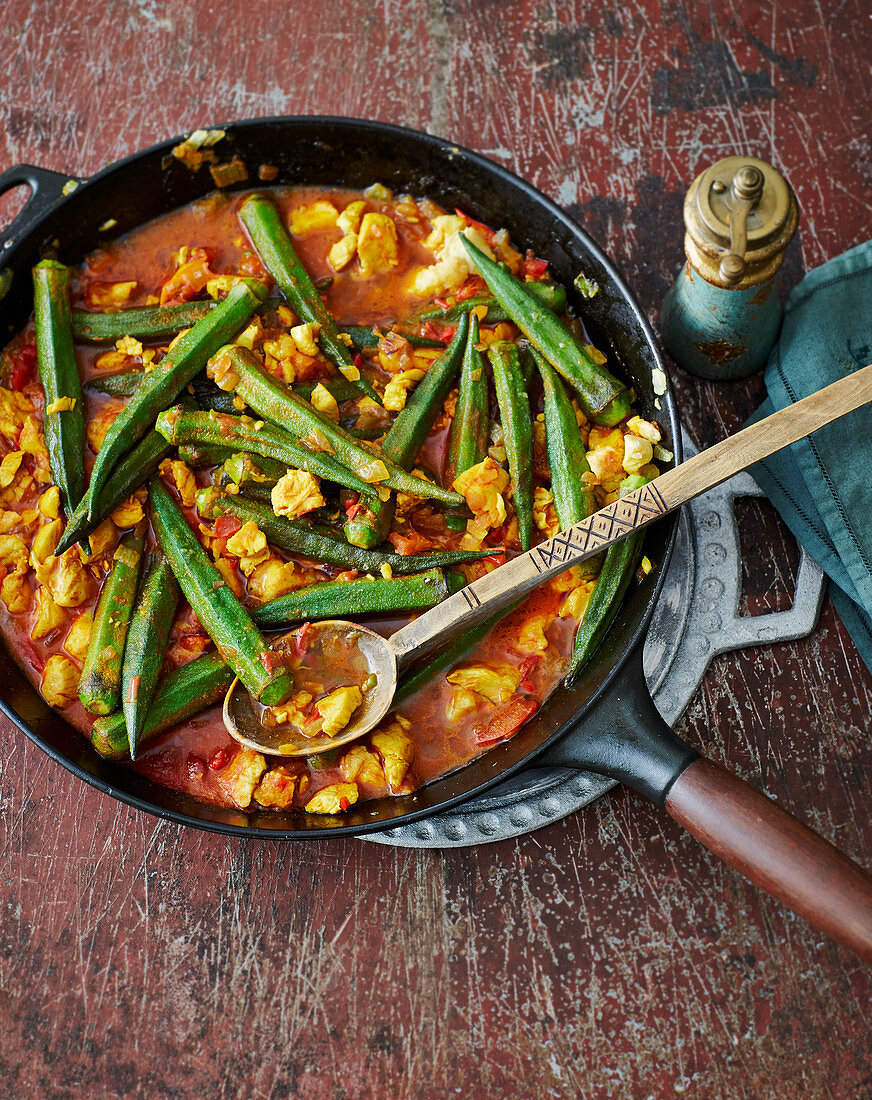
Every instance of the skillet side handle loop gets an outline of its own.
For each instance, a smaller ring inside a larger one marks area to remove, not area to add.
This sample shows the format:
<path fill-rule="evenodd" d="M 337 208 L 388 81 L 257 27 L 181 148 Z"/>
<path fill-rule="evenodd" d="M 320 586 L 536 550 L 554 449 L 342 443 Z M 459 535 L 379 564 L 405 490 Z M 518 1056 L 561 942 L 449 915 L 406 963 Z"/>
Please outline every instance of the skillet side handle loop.
<path fill-rule="evenodd" d="M 57 201 L 62 197 L 64 188 L 70 181 L 81 182 L 66 174 L 21 163 L 0 174 L 0 196 L 18 186 L 27 186 L 31 192 L 24 207 L 6 228 L 3 234 L 9 246 L 28 233 L 37 220 Z"/>
<path fill-rule="evenodd" d="M 671 816 L 722 860 L 866 962 L 872 964 L 872 876 L 829 843 L 743 781 L 708 760 L 699 759 L 690 764 L 669 789 L 665 805 Z"/>

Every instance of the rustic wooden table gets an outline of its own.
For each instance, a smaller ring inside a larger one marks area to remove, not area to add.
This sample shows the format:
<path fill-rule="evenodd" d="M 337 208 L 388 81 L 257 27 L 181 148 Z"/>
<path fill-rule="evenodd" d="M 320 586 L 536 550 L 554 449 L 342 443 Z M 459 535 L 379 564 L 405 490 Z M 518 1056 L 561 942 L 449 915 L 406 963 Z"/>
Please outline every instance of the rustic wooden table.
<path fill-rule="evenodd" d="M 351 840 L 314 844 L 243 843 L 179 828 L 133 811 L 81 785 L 6 723 L 0 723 L 3 896 L 0 920 L 0 1094 L 22 1098 L 439 1097 L 872 1097 L 869 971 L 711 858 L 659 811 L 626 792 L 613 794 L 576 816 L 513 842 L 445 853 L 396 850 Z M 513 168 L 565 205 L 614 258 L 653 317 L 681 259 L 681 203 L 692 175 L 721 156 L 744 150 L 771 160 L 787 174 L 799 197 L 803 224 L 787 262 L 786 280 L 869 236 L 872 106 L 868 69 L 872 38 L 868 0 L 680 3 L 637 0 L 630 4 L 363 0 L 337 5 L 126 0 L 73 7 L 44 0 L 6 0 L 2 29 L 7 88 L 0 104 L 2 167 L 23 161 L 84 175 L 129 151 L 202 124 L 280 112 L 353 114 L 403 123 L 455 139 Z M 872 867 L 872 680 L 828 602 L 813 637 L 717 660 L 682 723 L 682 734 L 756 783 L 866 865 Z M 762 396 L 760 378 L 730 386 L 703 383 L 673 372 L 689 430 L 703 446 L 736 429 Z M 788 589 L 791 553 L 766 507 L 753 505 L 748 607 L 773 608 Z"/>

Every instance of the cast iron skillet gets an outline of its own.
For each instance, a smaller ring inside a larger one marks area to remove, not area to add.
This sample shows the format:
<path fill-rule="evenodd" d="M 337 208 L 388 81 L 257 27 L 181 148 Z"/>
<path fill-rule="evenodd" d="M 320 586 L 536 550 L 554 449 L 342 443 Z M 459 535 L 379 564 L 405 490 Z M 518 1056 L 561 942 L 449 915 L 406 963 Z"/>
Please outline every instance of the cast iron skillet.
<path fill-rule="evenodd" d="M 662 582 L 675 531 L 675 518 L 662 521 L 649 533 L 645 551 L 657 567 L 631 594 L 577 688 L 561 687 L 513 739 L 410 796 L 363 803 L 336 820 L 301 812 L 248 814 L 198 803 L 99 757 L 89 743 L 44 702 L 6 652 L 0 707 L 40 747 L 79 777 L 127 804 L 177 822 L 232 835 L 291 839 L 360 834 L 420 819 L 480 793 L 537 760 L 597 772 L 625 783 L 662 806 L 729 862 L 844 942 L 872 959 L 872 884 L 857 867 L 751 789 L 703 759 L 673 734 L 652 705 L 641 670 L 641 643 Z M 231 123 L 217 148 L 220 158 L 242 157 L 256 186 L 257 167 L 265 162 L 279 168 L 278 184 L 334 184 L 361 189 L 378 180 L 393 189 L 431 197 L 449 210 L 459 207 L 488 224 L 508 227 L 515 242 L 548 259 L 555 278 L 568 288 L 580 270 L 597 281 L 601 291 L 581 309 L 592 339 L 635 389 L 641 413 L 664 426 L 666 444 L 680 457 L 678 418 L 672 393 L 656 396 L 654 374 L 665 380 L 653 333 L 641 309 L 609 261 L 583 231 L 546 197 L 511 173 L 472 152 L 424 134 L 381 123 L 344 118 L 290 117 Z M 22 164 L 0 176 L 0 194 L 23 182 L 31 187 L 31 200 L 10 228 L 3 249 L 3 342 L 23 325 L 32 310 L 30 268 L 49 249 L 69 264 L 79 262 L 89 250 L 215 188 L 206 167 L 193 173 L 170 155 L 179 138 L 129 156 L 61 195 L 68 177 Z"/>

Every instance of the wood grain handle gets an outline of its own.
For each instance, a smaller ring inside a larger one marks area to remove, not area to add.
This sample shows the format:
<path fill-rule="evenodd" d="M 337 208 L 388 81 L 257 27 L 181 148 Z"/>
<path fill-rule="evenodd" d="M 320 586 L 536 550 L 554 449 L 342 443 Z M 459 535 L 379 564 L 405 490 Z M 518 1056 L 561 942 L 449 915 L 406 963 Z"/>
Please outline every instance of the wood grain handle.
<path fill-rule="evenodd" d="M 701 758 L 690 764 L 674 783 L 667 796 L 666 807 L 671 816 L 725 862 L 868 963 L 872 963 L 872 878 L 858 865 L 752 787 L 710 761 Z"/>
<path fill-rule="evenodd" d="M 602 509 L 472 583 L 395 633 L 389 641 L 401 669 L 452 635 L 495 614 L 567 568 L 594 555 L 677 508 L 689 500 L 867 402 L 872 401 L 872 363 L 731 436 Z"/>

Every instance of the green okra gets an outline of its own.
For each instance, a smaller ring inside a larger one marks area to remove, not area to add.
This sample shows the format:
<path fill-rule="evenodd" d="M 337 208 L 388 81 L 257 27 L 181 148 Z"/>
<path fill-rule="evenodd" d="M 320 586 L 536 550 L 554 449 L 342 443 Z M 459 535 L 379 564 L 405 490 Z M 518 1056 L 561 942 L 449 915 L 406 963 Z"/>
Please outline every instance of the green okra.
<path fill-rule="evenodd" d="M 219 515 L 235 515 L 244 523 L 250 521 L 256 523 L 271 545 L 316 562 L 367 572 L 378 573 L 384 564 L 390 565 L 393 573 L 399 575 L 425 571 L 434 567 L 446 567 L 491 556 L 492 550 L 475 551 L 457 550 L 408 555 L 350 546 L 347 542 L 328 529 L 276 516 L 269 506 L 240 496 L 216 495 L 211 503 L 212 512 Z"/>
<path fill-rule="evenodd" d="M 215 352 L 244 326 L 262 299 L 246 282 L 233 287 L 226 298 L 198 322 L 177 342 L 137 389 L 128 403 L 111 425 L 98 452 L 87 493 L 89 517 L 94 518 L 95 502 L 115 465 L 152 426 L 159 413 L 174 401 Z"/>
<path fill-rule="evenodd" d="M 183 594 L 216 647 L 254 697 L 264 705 L 276 705 L 286 701 L 295 687 L 289 671 L 271 655 L 265 641 L 248 614 L 233 594 L 190 528 L 184 515 L 157 477 L 150 481 L 150 499 L 152 524 L 159 544 L 176 577 Z"/>
<path fill-rule="evenodd" d="M 403 322 L 403 328 L 431 321 L 453 324 L 479 307 L 484 307 L 487 312 L 481 323 L 491 325 L 512 320 L 498 300 L 491 294 L 474 295 L 457 303 L 445 310 L 437 306 L 419 310 Z M 530 294 L 555 313 L 562 314 L 566 307 L 566 293 L 564 288 L 556 283 L 535 281 L 524 284 Z"/>
<path fill-rule="evenodd" d="M 73 344 L 71 313 L 69 299 L 70 271 L 66 266 L 51 260 L 43 260 L 33 268 L 35 335 L 38 371 L 45 397 L 44 414 L 44 436 L 53 480 L 60 490 L 63 508 L 67 518 L 71 515 L 84 494 L 84 444 L 85 434 L 81 382 Z"/>
<path fill-rule="evenodd" d="M 132 618 L 127 637 L 122 668 L 121 692 L 123 711 L 129 739 L 130 755 L 134 759 L 157 687 L 159 675 L 180 595 L 179 588 L 168 562 L 160 553 L 150 555 L 138 595 L 136 613 Z"/>
<path fill-rule="evenodd" d="M 241 450 L 281 461 L 288 468 L 299 469 L 367 495 L 376 492 L 376 488 L 360 478 L 329 453 L 309 449 L 299 444 L 297 439 L 274 424 L 255 421 L 250 418 L 213 412 L 191 411 L 177 406 L 160 414 L 155 425 L 157 431 L 169 442 L 175 445 L 190 444 L 225 447 L 234 452 Z"/>
<path fill-rule="evenodd" d="M 406 405 L 398 414 L 381 445 L 382 454 L 404 469 L 411 469 L 417 456 L 433 425 L 456 378 L 463 356 L 469 328 L 469 316 L 464 315 L 450 344 L 433 364 L 408 399 Z M 387 538 L 395 512 L 395 501 L 370 500 L 344 527 L 344 535 L 352 545 L 367 548 L 378 546 Z"/>
<path fill-rule="evenodd" d="M 497 342 L 489 346 L 487 353 L 493 376 L 503 431 L 503 436 L 512 487 L 512 500 L 518 525 L 519 540 L 523 551 L 529 550 L 532 543 L 533 513 L 533 434 L 531 413 L 517 345 L 507 342 Z"/>
<path fill-rule="evenodd" d="M 567 683 L 573 683 L 588 662 L 605 635 L 619 608 L 638 566 L 644 540 L 644 531 L 638 531 L 607 549 L 601 570 L 576 633 L 573 653 L 566 675 Z M 630 475 L 619 486 L 619 496 L 625 496 L 648 483 L 652 479 L 637 475 Z"/>
<path fill-rule="evenodd" d="M 141 521 L 136 528 L 124 537 L 115 552 L 112 568 L 104 584 L 96 610 L 78 689 L 79 698 L 86 709 L 97 715 L 107 715 L 119 707 L 121 698 L 122 662 L 138 585 L 146 526 L 145 521 Z"/>
<path fill-rule="evenodd" d="M 487 381 L 483 360 L 476 346 L 479 338 L 478 318 L 472 314 L 464 352 L 456 409 L 450 433 L 444 477 L 445 482 L 451 486 L 459 475 L 478 463 L 483 461 L 487 454 L 489 423 L 489 405 Z M 462 511 L 447 515 L 446 521 L 450 529 L 461 530 L 466 526 L 467 512 Z"/>
<path fill-rule="evenodd" d="M 307 449 L 328 450 L 345 466 L 365 481 L 371 476 L 365 495 L 371 495 L 376 491 L 374 465 L 380 462 L 384 465 L 377 478 L 378 486 L 454 504 L 461 503 L 461 498 L 456 494 L 410 474 L 388 458 L 378 448 L 365 445 L 319 412 L 308 402 L 276 379 L 263 367 L 256 355 L 246 348 L 230 345 L 222 349 L 210 362 L 207 372 L 223 386 L 231 386 L 258 415 L 292 435 Z"/>
<path fill-rule="evenodd" d="M 293 310 L 302 321 L 319 325 L 319 343 L 326 356 L 332 361 L 342 375 L 357 385 L 360 392 L 380 402 L 378 396 L 353 363 L 348 347 L 342 339 L 339 328 L 327 309 L 318 291 L 296 252 L 275 205 L 266 196 L 255 194 L 245 199 L 239 210 L 239 217 L 260 259 Z"/>
<path fill-rule="evenodd" d="M 597 423 L 611 425 L 618 423 L 630 413 L 630 396 L 626 386 L 611 374 L 593 352 L 568 330 L 556 315 L 530 293 L 529 286 L 503 270 L 461 234 L 461 240 L 477 269 L 510 318 L 540 352 L 570 384 L 577 393 L 585 414 Z"/>

